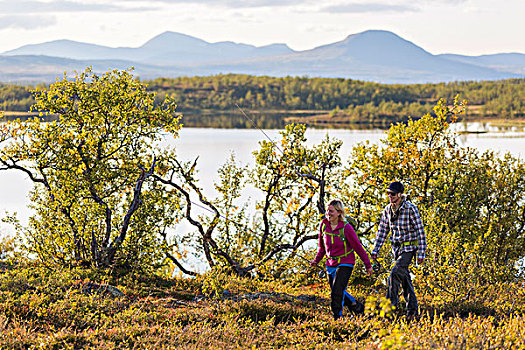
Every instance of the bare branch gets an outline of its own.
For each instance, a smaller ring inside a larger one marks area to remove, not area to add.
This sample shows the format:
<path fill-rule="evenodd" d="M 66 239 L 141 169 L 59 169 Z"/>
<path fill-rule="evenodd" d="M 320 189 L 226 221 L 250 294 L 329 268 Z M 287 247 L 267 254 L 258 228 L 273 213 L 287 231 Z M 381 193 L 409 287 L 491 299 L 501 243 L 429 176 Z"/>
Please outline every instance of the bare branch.
<path fill-rule="evenodd" d="M 19 170 L 23 172 L 28 175 L 31 181 L 35 183 L 39 183 L 44 184 L 47 188 L 47 184 L 45 180 L 39 178 L 28 169 L 24 167 L 17 164 L 17 161 L 13 160 L 14 159 L 9 159 L 10 163 L 6 160 L 2 159 L 0 159 L 0 163 L 4 165 L 4 167 L 0 167 L 0 170 Z"/>
<path fill-rule="evenodd" d="M 206 238 L 206 234 L 204 229 L 201 223 L 192 217 L 192 203 L 191 198 L 189 193 L 180 186 L 174 182 L 171 177 L 169 180 L 164 179 L 157 175 L 153 174 L 152 177 L 162 183 L 173 187 L 179 192 L 183 195 L 186 201 L 186 210 L 185 217 L 191 224 L 197 228 L 203 239 L 203 248 L 205 252 L 206 257 L 211 268 L 216 265 L 215 264 L 211 255 Z"/>
<path fill-rule="evenodd" d="M 174 161 L 179 173 L 183 175 L 187 184 L 196 192 L 200 202 L 206 205 L 214 214 L 213 219 L 206 230 L 201 223 L 192 217 L 192 204 L 194 204 L 190 196 L 189 192 L 173 181 L 173 173 L 169 180 L 164 179 L 157 175 L 153 175 L 153 178 L 165 184 L 173 187 L 184 196 L 186 203 L 186 210 L 185 217 L 191 224 L 197 228 L 202 238 L 202 246 L 206 258 L 210 267 L 215 267 L 215 262 L 212 253 L 224 259 L 232 268 L 237 274 L 242 274 L 242 269 L 239 263 L 233 259 L 230 255 L 221 249 L 212 237 L 212 234 L 219 222 L 221 216 L 217 208 L 212 203 L 208 201 L 193 181 L 191 175 L 192 170 L 196 165 L 197 158 L 191 167 L 190 171 L 185 171 L 180 163 L 176 159 Z"/>
<path fill-rule="evenodd" d="M 296 175 L 302 178 L 305 178 L 310 179 L 320 184 L 323 180 L 318 178 L 319 177 L 314 176 L 311 174 L 304 174 L 300 173 L 297 171 L 295 171 Z"/>
<path fill-rule="evenodd" d="M 266 254 L 257 264 L 253 264 L 248 266 L 244 268 L 245 272 L 250 271 L 257 267 L 257 265 L 263 264 L 273 258 L 274 255 L 282 251 L 286 250 L 290 250 L 295 251 L 307 241 L 315 239 L 318 239 L 318 235 L 309 235 L 307 236 L 303 236 L 295 245 L 289 244 L 283 244 L 275 246 L 271 251 Z"/>
<path fill-rule="evenodd" d="M 92 261 L 94 261 L 98 268 L 99 261 L 100 263 L 99 256 L 99 251 L 95 233 L 95 232 L 92 228 L 91 237 L 91 247 Z"/>
<path fill-rule="evenodd" d="M 119 236 L 112 242 L 108 249 L 108 262 L 112 263 L 117 249 L 125 239 L 131 218 L 136 211 L 139 207 L 141 203 L 141 193 L 143 184 L 147 178 L 151 176 L 153 173 L 154 168 L 156 164 L 156 158 L 154 157 L 152 164 L 149 171 L 147 173 L 143 168 L 141 173 L 138 178 L 134 191 L 134 196 L 129 208 L 123 220 Z"/>
<path fill-rule="evenodd" d="M 102 247 L 105 248 L 107 247 L 109 242 L 111 231 L 112 212 L 108 205 L 98 194 L 90 177 L 92 170 L 88 159 L 85 155 L 82 147 L 85 141 L 82 141 L 76 148 L 79 155 L 86 169 L 85 173 L 89 179 L 89 184 L 88 188 L 93 200 L 98 204 L 104 207 L 105 212 L 105 216 L 106 230 L 105 237 L 102 243 Z"/>
<path fill-rule="evenodd" d="M 266 242 L 270 232 L 268 213 L 272 198 L 275 196 L 272 192 L 273 188 L 275 188 L 282 177 L 280 174 L 277 174 L 269 185 L 266 191 L 265 204 L 263 208 L 263 213 L 262 218 L 263 216 L 264 230 L 262 236 L 258 255 L 261 257 L 264 253 L 266 246 Z"/>
<path fill-rule="evenodd" d="M 171 254 L 167 252 L 165 252 L 167 258 L 168 258 L 185 274 L 192 276 L 196 276 L 198 275 L 196 272 L 185 269 L 179 261 Z"/>

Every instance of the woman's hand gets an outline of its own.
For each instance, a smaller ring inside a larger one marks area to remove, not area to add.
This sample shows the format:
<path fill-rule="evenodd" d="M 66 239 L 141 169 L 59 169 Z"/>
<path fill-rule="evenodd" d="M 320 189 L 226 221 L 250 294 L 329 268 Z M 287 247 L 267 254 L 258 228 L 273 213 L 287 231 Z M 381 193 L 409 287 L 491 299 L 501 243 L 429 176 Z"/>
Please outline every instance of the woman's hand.
<path fill-rule="evenodd" d="M 371 276 L 373 275 L 373 271 L 372 267 L 370 267 L 366 269 L 368 276 L 372 277 Z"/>

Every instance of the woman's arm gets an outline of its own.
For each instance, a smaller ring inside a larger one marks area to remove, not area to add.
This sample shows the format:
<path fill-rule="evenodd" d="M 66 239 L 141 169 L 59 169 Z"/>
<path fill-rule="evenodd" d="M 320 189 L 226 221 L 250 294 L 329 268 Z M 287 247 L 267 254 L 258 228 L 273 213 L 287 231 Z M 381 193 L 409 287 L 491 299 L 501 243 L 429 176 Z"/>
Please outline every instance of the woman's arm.
<path fill-rule="evenodd" d="M 325 248 L 323 240 L 323 236 L 322 229 L 323 225 L 321 222 L 319 229 L 318 249 L 318 250 L 317 254 L 315 258 L 310 264 L 314 266 L 316 266 L 326 254 Z"/>

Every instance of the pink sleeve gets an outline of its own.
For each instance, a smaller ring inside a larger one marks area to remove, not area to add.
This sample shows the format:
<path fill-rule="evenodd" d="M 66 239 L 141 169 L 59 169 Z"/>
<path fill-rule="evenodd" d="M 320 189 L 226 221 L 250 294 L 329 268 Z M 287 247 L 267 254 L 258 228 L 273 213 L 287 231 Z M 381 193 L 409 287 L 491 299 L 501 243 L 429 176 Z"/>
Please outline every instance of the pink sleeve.
<path fill-rule="evenodd" d="M 361 259 L 365 265 L 367 269 L 371 267 L 371 264 L 368 255 L 364 249 L 361 243 L 358 238 L 356 233 L 353 228 L 350 224 L 346 224 L 344 232 L 345 232 L 345 236 L 349 242 L 351 247 L 357 254 Z"/>
<path fill-rule="evenodd" d="M 325 247 L 323 243 L 323 235 L 321 231 L 322 226 L 322 222 L 319 229 L 318 249 L 318 251 L 314 261 L 316 264 L 320 262 L 323 257 L 324 257 L 326 253 L 325 251 Z"/>

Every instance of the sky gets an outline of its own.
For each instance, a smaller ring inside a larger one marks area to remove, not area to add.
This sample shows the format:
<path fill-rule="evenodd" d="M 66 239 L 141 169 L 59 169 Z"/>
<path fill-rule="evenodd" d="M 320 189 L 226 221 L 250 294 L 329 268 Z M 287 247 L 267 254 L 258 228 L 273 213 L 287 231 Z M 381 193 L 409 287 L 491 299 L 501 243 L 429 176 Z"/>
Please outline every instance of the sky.
<path fill-rule="evenodd" d="M 525 0 L 263 0 L 17 0 L 0 0 L 0 53 L 25 45 L 65 39 L 113 47 L 138 47 L 157 35 L 167 31 L 182 33 L 202 39 L 208 42 L 230 41 L 260 46 L 276 43 L 283 43 L 295 50 L 305 50 L 342 40 L 349 35 L 372 29 L 390 31 L 434 54 L 449 53 L 476 55 L 510 52 L 525 53 Z"/>

